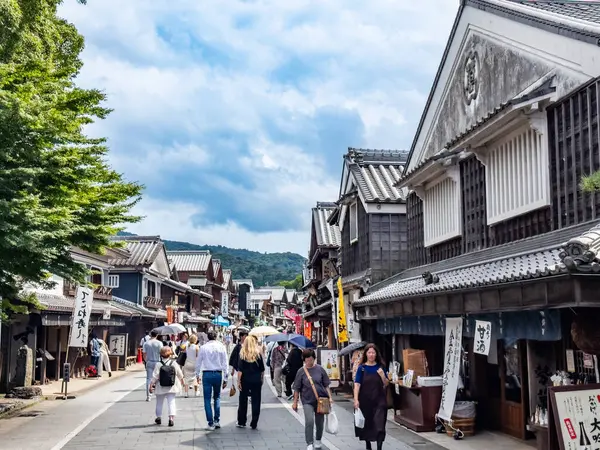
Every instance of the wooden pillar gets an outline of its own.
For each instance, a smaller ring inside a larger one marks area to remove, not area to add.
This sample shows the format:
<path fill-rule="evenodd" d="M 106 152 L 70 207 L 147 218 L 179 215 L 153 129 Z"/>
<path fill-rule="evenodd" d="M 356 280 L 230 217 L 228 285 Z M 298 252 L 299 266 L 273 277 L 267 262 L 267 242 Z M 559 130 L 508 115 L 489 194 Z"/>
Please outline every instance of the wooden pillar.
<path fill-rule="evenodd" d="M 56 368 L 55 381 L 59 381 L 61 377 L 62 366 L 61 362 L 62 346 L 62 336 L 61 329 L 60 325 L 57 329 L 57 335 L 58 347 L 56 361 Z"/>
<path fill-rule="evenodd" d="M 327 327 L 328 347 L 329 349 L 333 349 L 336 348 L 335 343 L 335 336 L 333 330 L 333 324 L 330 324 L 328 328 Z"/>
<path fill-rule="evenodd" d="M 42 359 L 40 369 L 40 384 L 43 385 L 45 384 L 47 367 L 47 357 L 46 359 L 45 354 L 47 351 L 48 331 L 47 326 L 42 326 L 42 348 L 44 352 L 44 355 L 42 355 Z"/>

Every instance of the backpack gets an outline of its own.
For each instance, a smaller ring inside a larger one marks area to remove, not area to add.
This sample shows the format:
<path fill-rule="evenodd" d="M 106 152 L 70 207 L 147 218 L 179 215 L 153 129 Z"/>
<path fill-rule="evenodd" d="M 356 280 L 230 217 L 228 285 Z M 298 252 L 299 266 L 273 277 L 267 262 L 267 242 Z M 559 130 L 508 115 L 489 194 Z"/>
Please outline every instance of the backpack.
<path fill-rule="evenodd" d="M 171 361 L 165 362 L 161 361 L 162 366 L 159 371 L 159 382 L 162 387 L 171 387 L 175 385 L 176 376 L 176 372 L 175 368 L 171 363 Z"/>

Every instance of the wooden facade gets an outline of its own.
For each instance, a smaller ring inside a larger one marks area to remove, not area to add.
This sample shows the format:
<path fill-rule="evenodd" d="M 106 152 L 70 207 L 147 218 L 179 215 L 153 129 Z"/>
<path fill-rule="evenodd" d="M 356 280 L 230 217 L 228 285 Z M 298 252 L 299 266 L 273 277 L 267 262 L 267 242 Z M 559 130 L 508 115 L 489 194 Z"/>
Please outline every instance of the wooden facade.
<path fill-rule="evenodd" d="M 407 218 L 405 214 L 379 213 L 367 213 L 360 199 L 357 203 L 358 215 L 358 240 L 354 243 L 350 243 L 350 214 L 345 214 L 343 229 L 341 235 L 342 240 L 340 250 L 342 263 L 341 270 L 342 278 L 371 269 L 371 283 L 376 283 L 390 277 L 406 268 L 408 264 Z"/>

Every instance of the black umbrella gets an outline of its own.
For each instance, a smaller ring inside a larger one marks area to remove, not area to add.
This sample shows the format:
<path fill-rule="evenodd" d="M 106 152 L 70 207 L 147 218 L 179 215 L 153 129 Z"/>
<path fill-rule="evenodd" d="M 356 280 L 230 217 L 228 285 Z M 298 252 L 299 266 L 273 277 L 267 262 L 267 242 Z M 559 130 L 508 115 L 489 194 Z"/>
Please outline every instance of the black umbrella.
<path fill-rule="evenodd" d="M 363 348 L 367 345 L 367 341 L 361 341 L 363 342 L 355 343 L 351 344 L 344 348 L 339 352 L 339 356 L 342 356 L 349 355 L 354 351 Z"/>

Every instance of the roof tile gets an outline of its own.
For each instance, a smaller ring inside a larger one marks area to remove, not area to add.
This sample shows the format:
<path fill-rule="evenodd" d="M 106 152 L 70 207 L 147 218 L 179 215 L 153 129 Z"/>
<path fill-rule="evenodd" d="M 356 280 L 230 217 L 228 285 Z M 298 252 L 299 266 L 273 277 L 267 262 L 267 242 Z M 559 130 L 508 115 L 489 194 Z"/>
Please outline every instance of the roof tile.
<path fill-rule="evenodd" d="M 130 256 L 126 258 L 120 257 L 110 259 L 110 264 L 116 267 L 148 267 L 152 265 L 162 249 L 164 244 L 159 236 L 118 236 L 111 239 L 114 241 L 124 242 L 127 251 Z"/>
<path fill-rule="evenodd" d="M 336 225 L 330 225 L 327 220 L 330 215 L 335 211 L 337 207 L 334 203 L 318 202 L 317 207 L 312 209 L 313 217 L 313 221 L 316 233 L 317 246 L 321 247 L 339 247 L 341 243 L 341 235 L 339 227 Z"/>
<path fill-rule="evenodd" d="M 212 256 L 208 250 L 202 251 L 168 251 L 167 253 L 169 257 L 173 262 L 179 272 L 207 272 Z"/>

